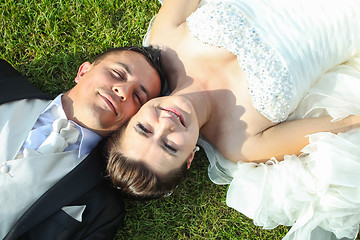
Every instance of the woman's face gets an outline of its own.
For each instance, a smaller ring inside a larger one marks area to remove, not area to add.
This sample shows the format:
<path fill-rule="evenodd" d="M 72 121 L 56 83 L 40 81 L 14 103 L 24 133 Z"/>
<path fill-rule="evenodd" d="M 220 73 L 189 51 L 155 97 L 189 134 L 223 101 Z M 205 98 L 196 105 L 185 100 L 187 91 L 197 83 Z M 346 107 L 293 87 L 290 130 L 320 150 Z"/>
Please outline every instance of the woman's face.
<path fill-rule="evenodd" d="M 192 105 L 186 98 L 179 96 L 168 96 L 153 99 L 149 101 L 141 107 L 137 114 L 132 117 L 122 136 L 122 142 L 121 142 L 123 153 L 128 157 L 137 160 L 142 161 L 146 164 L 154 171 L 159 174 L 165 174 L 170 171 L 179 167 L 191 156 L 196 145 L 199 133 L 198 121 Z"/>

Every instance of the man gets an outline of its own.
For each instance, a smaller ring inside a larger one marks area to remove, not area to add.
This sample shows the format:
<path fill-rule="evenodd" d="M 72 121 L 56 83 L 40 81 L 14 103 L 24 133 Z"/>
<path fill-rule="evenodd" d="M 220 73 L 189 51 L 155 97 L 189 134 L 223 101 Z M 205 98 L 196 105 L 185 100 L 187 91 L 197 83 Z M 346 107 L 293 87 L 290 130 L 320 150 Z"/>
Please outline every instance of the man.
<path fill-rule="evenodd" d="M 160 94 L 162 75 L 160 69 L 159 51 L 152 48 L 142 48 L 130 47 L 110 50 L 101 55 L 92 63 L 86 62 L 81 65 L 75 79 L 76 85 L 69 91 L 58 96 L 52 102 L 50 97 L 33 86 L 4 60 L 0 60 L 0 186 L 1 192 L 0 197 L 0 239 L 10 240 L 17 239 L 112 239 L 123 220 L 124 209 L 120 198 L 104 177 L 104 161 L 100 147 L 95 147 L 102 138 L 107 136 L 123 124 L 148 100 Z"/>

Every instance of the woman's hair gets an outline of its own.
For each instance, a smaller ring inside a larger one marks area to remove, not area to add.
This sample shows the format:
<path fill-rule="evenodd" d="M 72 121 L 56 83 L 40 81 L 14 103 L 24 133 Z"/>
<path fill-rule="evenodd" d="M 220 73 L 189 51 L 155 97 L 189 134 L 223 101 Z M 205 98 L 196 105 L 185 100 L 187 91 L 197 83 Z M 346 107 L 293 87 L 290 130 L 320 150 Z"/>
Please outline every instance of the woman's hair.
<path fill-rule="evenodd" d="M 124 195 L 130 198 L 137 199 L 154 199 L 169 195 L 185 177 L 187 170 L 187 165 L 186 161 L 178 168 L 173 170 L 166 174 L 162 175 L 157 174 L 147 165 L 141 161 L 132 159 L 128 157 L 123 153 L 121 148 L 122 134 L 125 128 L 125 127 L 112 135 L 107 141 L 106 145 L 108 153 L 107 170 L 107 174 L 114 186 L 121 190 Z"/>

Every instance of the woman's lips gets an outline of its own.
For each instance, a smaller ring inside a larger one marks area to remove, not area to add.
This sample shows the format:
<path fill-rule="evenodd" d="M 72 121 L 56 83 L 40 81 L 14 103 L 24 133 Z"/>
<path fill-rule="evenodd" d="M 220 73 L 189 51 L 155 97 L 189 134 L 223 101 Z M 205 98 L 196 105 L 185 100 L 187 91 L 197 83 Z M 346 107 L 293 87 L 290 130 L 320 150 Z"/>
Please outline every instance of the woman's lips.
<path fill-rule="evenodd" d="M 184 117 L 183 117 L 181 113 L 174 109 L 170 108 L 160 108 L 160 109 L 169 113 L 177 118 L 184 127 L 185 127 Z"/>

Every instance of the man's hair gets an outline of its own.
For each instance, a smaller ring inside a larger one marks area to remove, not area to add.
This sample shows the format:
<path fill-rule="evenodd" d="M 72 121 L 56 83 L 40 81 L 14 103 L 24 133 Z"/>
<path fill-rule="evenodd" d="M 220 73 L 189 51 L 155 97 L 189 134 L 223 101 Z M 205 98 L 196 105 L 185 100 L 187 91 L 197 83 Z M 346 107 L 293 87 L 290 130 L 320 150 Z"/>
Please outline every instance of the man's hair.
<path fill-rule="evenodd" d="M 163 197 L 171 194 L 181 181 L 185 178 L 187 170 L 187 165 L 186 160 L 179 168 L 175 169 L 164 175 L 159 175 L 152 171 L 150 167 L 141 161 L 135 160 L 128 157 L 122 152 L 121 145 L 121 137 L 123 130 L 120 130 L 113 134 L 107 141 L 106 146 L 108 153 L 107 170 L 107 174 L 114 186 L 121 190 L 122 193 L 127 197 L 133 199 L 154 199 Z"/>
<path fill-rule="evenodd" d="M 161 66 L 161 51 L 159 48 L 152 46 L 143 47 L 133 46 L 126 46 L 124 47 L 112 48 L 105 51 L 96 56 L 94 61 L 93 62 L 94 65 L 96 65 L 109 55 L 116 52 L 129 51 L 131 51 L 139 53 L 143 55 L 147 61 L 157 72 L 159 76 L 161 83 L 161 93 L 165 92 L 166 90 L 166 82 L 165 73 Z"/>

